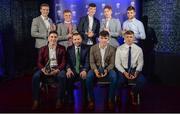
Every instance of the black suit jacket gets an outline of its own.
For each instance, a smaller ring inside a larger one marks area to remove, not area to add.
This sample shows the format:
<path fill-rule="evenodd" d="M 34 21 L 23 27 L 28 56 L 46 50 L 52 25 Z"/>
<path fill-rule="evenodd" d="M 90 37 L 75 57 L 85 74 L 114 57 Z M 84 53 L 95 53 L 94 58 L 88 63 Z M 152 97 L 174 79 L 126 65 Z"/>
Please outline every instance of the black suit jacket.
<path fill-rule="evenodd" d="M 83 70 L 88 72 L 89 68 L 89 46 L 82 44 L 81 43 L 80 54 L 80 72 L 83 71 Z M 70 45 L 67 49 L 67 64 L 66 69 L 71 68 L 71 70 L 75 72 L 76 58 L 75 50 L 75 46 L 73 44 L 71 47 Z"/>
<path fill-rule="evenodd" d="M 80 20 L 79 24 L 77 28 L 78 32 L 80 33 L 83 38 L 83 43 L 87 44 L 88 38 L 88 36 L 84 33 L 88 32 L 89 25 L 89 21 L 88 16 L 83 16 L 85 17 L 81 17 Z M 93 39 L 92 37 L 93 43 L 94 44 L 96 44 L 96 37 L 99 37 L 100 23 L 98 19 L 94 17 L 92 30 L 94 34 Z"/>

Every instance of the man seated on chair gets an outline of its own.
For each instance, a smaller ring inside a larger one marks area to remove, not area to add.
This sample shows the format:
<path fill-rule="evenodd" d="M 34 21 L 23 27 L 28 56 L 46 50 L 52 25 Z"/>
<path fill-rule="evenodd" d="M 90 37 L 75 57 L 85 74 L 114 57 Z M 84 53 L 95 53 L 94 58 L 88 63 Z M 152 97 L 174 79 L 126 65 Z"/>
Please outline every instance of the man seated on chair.
<path fill-rule="evenodd" d="M 74 33 L 72 37 L 72 39 L 73 45 L 68 47 L 67 50 L 67 64 L 66 68 L 67 72 L 66 71 L 67 83 L 67 88 L 69 104 L 73 104 L 74 103 L 73 86 L 74 82 L 81 80 L 82 90 L 82 98 L 83 104 L 84 106 L 87 100 L 86 83 L 85 83 L 87 75 L 87 73 L 89 69 L 89 47 L 86 45 L 82 43 L 82 38 L 80 34 L 78 33 Z"/>
<path fill-rule="evenodd" d="M 56 31 L 52 31 L 49 33 L 48 40 L 48 44 L 40 49 L 38 57 L 38 63 L 37 63 L 39 70 L 34 73 L 32 80 L 32 90 L 33 100 L 33 104 L 32 108 L 33 110 L 38 108 L 39 104 L 40 85 L 41 79 L 47 77 L 54 77 L 55 81 L 57 81 L 58 88 L 57 97 L 56 108 L 60 108 L 62 106 L 62 102 L 64 95 L 64 89 L 65 77 L 65 73 L 63 69 L 65 68 L 66 60 L 66 54 L 65 47 L 58 44 L 57 45 L 58 35 Z M 48 64 L 50 65 L 47 65 Z"/>
<path fill-rule="evenodd" d="M 91 47 L 90 52 L 90 65 L 91 69 L 88 73 L 87 77 L 86 82 L 89 98 L 88 108 L 93 109 L 95 104 L 94 91 L 93 91 L 95 79 L 97 80 L 98 79 L 103 78 L 108 81 L 111 82 L 110 85 L 109 90 L 108 101 L 108 105 L 111 110 L 114 106 L 115 91 L 116 81 L 116 74 L 114 70 L 113 71 L 115 59 L 115 48 L 108 43 L 109 41 L 109 33 L 106 31 L 101 31 L 100 34 L 99 39 L 98 37 L 99 43 Z"/>
<path fill-rule="evenodd" d="M 135 99 L 137 94 L 143 86 L 145 82 L 145 78 L 144 77 L 141 73 L 143 66 L 143 54 L 142 50 L 139 46 L 134 43 L 135 35 L 134 37 L 134 32 L 130 30 L 128 30 L 127 32 L 126 30 L 124 37 L 125 35 L 125 44 L 122 45 L 118 47 L 116 51 L 115 62 L 115 67 L 117 68 L 118 72 L 118 84 L 120 87 L 125 83 L 132 82 L 130 83 L 135 83 L 135 87 L 133 88 L 131 93 L 132 99 L 132 104 L 134 105 L 138 104 L 137 103 Z"/>

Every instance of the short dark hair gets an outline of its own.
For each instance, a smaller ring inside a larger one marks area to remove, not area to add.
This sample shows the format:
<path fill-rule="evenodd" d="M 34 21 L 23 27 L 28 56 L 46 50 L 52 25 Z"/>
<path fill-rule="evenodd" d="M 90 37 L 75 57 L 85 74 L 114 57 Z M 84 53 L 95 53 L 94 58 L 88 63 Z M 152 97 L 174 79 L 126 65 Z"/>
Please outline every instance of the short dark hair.
<path fill-rule="evenodd" d="M 133 10 L 134 11 L 135 11 L 135 7 L 131 6 L 130 5 L 127 9 L 127 11 Z"/>
<path fill-rule="evenodd" d="M 109 32 L 108 32 L 104 30 L 100 32 L 99 35 L 99 36 L 106 37 L 108 36 L 109 38 Z"/>
<path fill-rule="evenodd" d="M 72 13 L 71 10 L 67 9 L 66 8 L 63 12 L 63 14 L 66 13 Z"/>
<path fill-rule="evenodd" d="M 112 7 L 110 5 L 107 5 L 103 8 L 106 9 L 112 10 Z"/>
<path fill-rule="evenodd" d="M 42 3 L 40 6 L 40 9 L 45 6 L 45 7 L 49 7 L 50 6 L 46 3 Z"/>
<path fill-rule="evenodd" d="M 130 30 L 129 30 L 125 32 L 125 35 L 134 35 L 134 32 Z"/>
<path fill-rule="evenodd" d="M 49 33 L 49 37 L 51 34 L 57 34 L 58 35 L 57 31 L 50 31 Z"/>
<path fill-rule="evenodd" d="M 77 32 L 75 32 L 74 31 L 73 36 L 76 36 L 80 35 L 81 37 L 81 34 Z"/>
<path fill-rule="evenodd" d="M 96 7 L 96 4 L 95 3 L 91 3 L 87 6 L 90 7 Z"/>

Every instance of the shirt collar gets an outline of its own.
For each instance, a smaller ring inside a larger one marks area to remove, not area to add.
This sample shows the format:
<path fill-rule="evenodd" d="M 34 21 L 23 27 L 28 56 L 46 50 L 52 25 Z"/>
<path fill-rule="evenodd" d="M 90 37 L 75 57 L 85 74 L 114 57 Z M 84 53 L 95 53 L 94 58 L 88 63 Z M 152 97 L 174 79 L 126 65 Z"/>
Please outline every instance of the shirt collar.
<path fill-rule="evenodd" d="M 70 24 L 71 22 L 64 21 L 65 24 Z"/>
<path fill-rule="evenodd" d="M 131 22 L 134 22 L 136 20 L 135 16 L 133 19 L 127 21 Z"/>
<path fill-rule="evenodd" d="M 41 15 L 42 19 L 45 20 L 46 20 L 44 16 Z M 46 19 L 49 20 L 49 18 Z"/>
<path fill-rule="evenodd" d="M 106 46 L 103 48 L 100 47 L 100 43 L 99 46 L 99 48 L 102 49 L 107 49 L 107 46 Z"/>

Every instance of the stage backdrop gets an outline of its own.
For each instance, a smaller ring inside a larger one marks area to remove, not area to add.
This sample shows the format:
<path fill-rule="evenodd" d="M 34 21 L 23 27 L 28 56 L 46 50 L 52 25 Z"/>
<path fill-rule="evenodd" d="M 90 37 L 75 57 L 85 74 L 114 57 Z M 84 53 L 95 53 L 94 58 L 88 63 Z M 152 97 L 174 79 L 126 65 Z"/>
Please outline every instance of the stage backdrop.
<path fill-rule="evenodd" d="M 120 19 L 122 25 L 122 21 L 123 23 L 126 18 L 127 20 L 126 11 L 127 7 L 131 5 L 135 7 L 137 10 L 137 18 L 140 18 L 140 0 L 56 0 L 54 1 L 55 7 L 55 13 L 56 23 L 62 22 L 63 18 L 63 10 L 66 9 L 70 9 L 72 11 L 73 15 L 73 23 L 78 24 L 79 20 L 79 18 L 87 14 L 87 10 L 89 2 L 90 3 L 95 3 L 97 6 L 97 10 L 95 15 L 100 21 L 103 17 L 103 9 L 105 5 L 111 5 L 113 9 L 113 16 Z"/>

